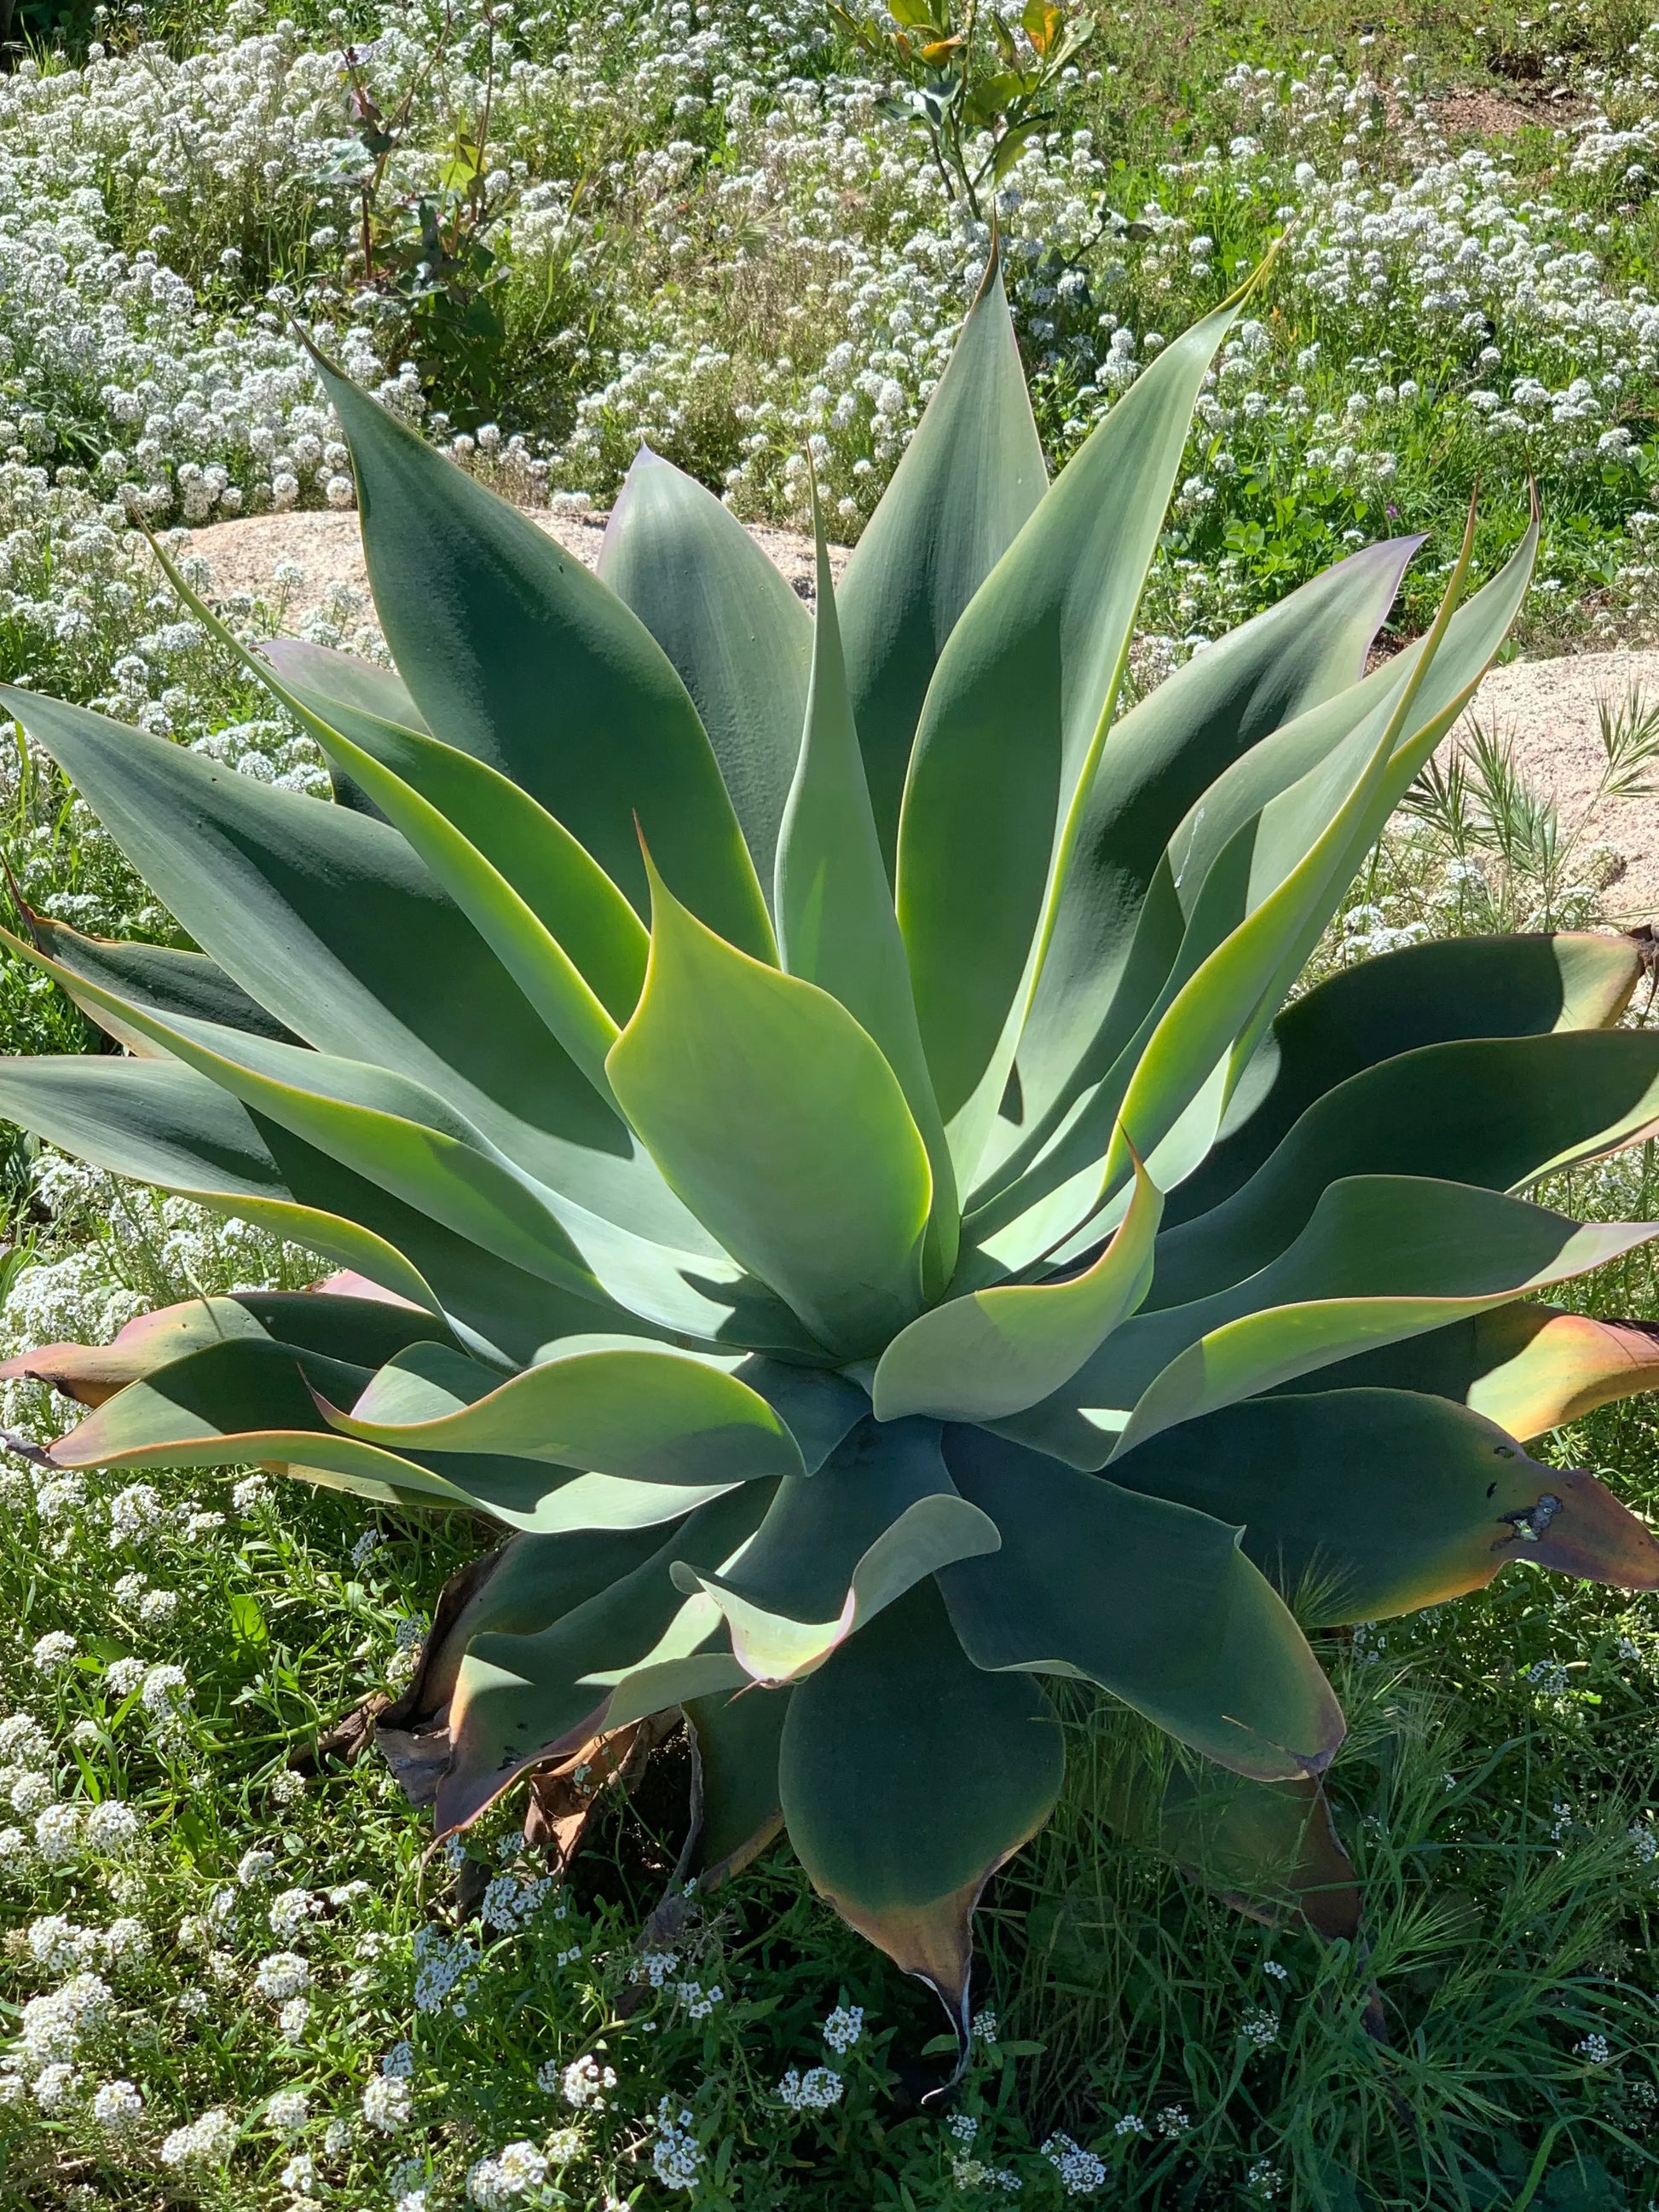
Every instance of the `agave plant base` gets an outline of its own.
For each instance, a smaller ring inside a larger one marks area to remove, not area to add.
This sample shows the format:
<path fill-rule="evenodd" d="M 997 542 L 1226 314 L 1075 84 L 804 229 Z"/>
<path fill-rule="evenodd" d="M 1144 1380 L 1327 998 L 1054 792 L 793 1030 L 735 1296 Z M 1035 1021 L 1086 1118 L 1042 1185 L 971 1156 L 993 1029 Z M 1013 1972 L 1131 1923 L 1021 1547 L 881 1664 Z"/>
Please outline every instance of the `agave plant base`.
<path fill-rule="evenodd" d="M 1472 593 L 1467 545 L 1431 632 L 1366 673 L 1414 540 L 1373 546 L 1312 580 L 1119 713 L 1129 638 L 1197 399 L 1243 309 L 1236 299 L 1162 350 L 1049 484 L 994 264 L 927 415 L 836 590 L 823 556 L 811 615 L 714 496 L 643 453 L 613 512 L 597 578 L 319 362 L 355 462 L 368 574 L 395 671 L 288 640 L 245 659 L 331 763 L 333 804 L 261 786 L 166 741 L 21 690 L 3 702 L 71 780 L 176 920 L 190 949 L 100 942 L 38 915 L 9 939 L 126 1050 L 0 1062 L 0 1110 L 68 1152 L 279 1231 L 337 1270 L 326 1292 L 209 1298 L 144 1316 L 107 1347 L 51 1346 L 12 1365 L 58 1383 L 86 1413 L 47 1453 L 55 1467 L 154 1468 L 252 1459 L 403 1509 L 468 1507 L 510 1532 L 501 1551 L 451 1589 L 390 1746 L 425 1771 L 441 1834 L 593 1742 L 683 1711 L 697 1743 L 701 1823 L 688 1869 L 712 1880 L 781 1824 L 820 1893 L 944 2000 L 965 2044 L 970 1918 L 985 1881 L 1046 1820 L 1063 1780 L 1054 1680 L 1097 1684 L 1234 1783 L 1220 1857 L 1286 1819 L 1304 1897 L 1343 1887 L 1308 1817 L 1344 1721 L 1304 1629 L 1398 1613 L 1481 1585 L 1510 1564 L 1659 1588 L 1659 1542 L 1593 1477 L 1540 1464 L 1527 1442 L 1659 1377 L 1655 1333 L 1539 1299 L 1659 1234 L 1652 1223 L 1581 1224 L 1521 1194 L 1546 1175 L 1640 1140 L 1659 1123 L 1659 1034 L 1621 1025 L 1643 948 L 1593 932 L 1420 945 L 1293 991 L 1357 867 L 1480 679 L 1525 593 L 1538 528 Z M 1212 1818 L 1185 1784 L 1154 1808 L 1176 1847 Z"/>

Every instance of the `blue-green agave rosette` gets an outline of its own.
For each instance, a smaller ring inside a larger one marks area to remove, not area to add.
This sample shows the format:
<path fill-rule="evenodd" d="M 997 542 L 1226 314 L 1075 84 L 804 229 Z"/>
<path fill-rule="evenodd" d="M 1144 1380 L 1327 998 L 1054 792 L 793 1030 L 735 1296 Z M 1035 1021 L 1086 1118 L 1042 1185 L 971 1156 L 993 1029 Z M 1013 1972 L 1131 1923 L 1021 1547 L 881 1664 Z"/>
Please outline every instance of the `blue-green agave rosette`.
<path fill-rule="evenodd" d="M 988 1877 L 1045 1821 L 1063 1780 L 1052 1678 L 1096 1683 L 1249 1786 L 1309 1796 L 1342 1740 L 1340 1709 L 1286 1600 L 1311 1588 L 1326 1625 L 1417 1608 L 1483 1583 L 1516 1559 L 1632 1588 L 1659 1588 L 1659 1543 L 1593 1478 L 1537 1464 L 1525 1442 L 1659 1373 L 1650 1332 L 1553 1308 L 1537 1295 L 1640 1245 L 1653 1224 L 1580 1224 L 1522 1195 L 1544 1174 L 1637 1141 L 1659 1120 L 1659 1034 L 1617 1026 L 1640 966 L 1630 940 L 1582 933 L 1413 945 L 1290 996 L 1356 868 L 1493 658 L 1528 586 L 1536 524 L 1485 588 L 1462 595 L 1467 556 L 1427 636 L 1365 672 L 1414 541 L 1358 552 L 1119 712 L 1132 629 L 1196 401 L 1237 303 L 1169 344 L 1048 483 L 994 267 L 922 422 L 837 590 L 823 559 L 811 614 L 707 490 L 642 453 L 611 516 L 598 577 L 323 363 L 356 469 L 368 573 L 396 672 L 297 642 L 271 646 L 258 672 L 327 756 L 337 804 L 284 793 L 83 709 L 15 690 L 3 704 L 61 766 L 199 951 L 106 944 L 52 922 L 13 942 L 128 1050 L 0 1065 L 0 1111 L 73 1154 L 282 1232 L 345 1271 L 346 1294 L 213 1297 L 148 1316 L 106 1348 L 50 1347 L 21 1361 L 88 1407 L 52 1462 L 140 1468 L 252 1459 L 399 1506 L 471 1507 L 510 1533 L 443 1608 L 421 1679 L 441 1832 L 465 1826 L 522 1776 L 640 1717 L 684 1708 L 702 1759 L 704 1869 L 729 1869 L 780 1820 L 821 1893 L 964 2020 L 972 1911 Z"/>

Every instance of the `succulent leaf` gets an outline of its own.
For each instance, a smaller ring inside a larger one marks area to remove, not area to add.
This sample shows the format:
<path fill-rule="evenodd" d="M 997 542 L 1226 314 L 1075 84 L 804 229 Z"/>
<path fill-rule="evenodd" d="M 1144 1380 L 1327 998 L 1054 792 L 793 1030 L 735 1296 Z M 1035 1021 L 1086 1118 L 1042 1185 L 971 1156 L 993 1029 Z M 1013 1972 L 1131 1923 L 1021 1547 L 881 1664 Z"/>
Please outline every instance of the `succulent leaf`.
<path fill-rule="evenodd" d="M 1459 1041 L 1401 1053 L 1334 1086 L 1311 1104 L 1263 1165 L 1234 1194 L 1160 1239 L 1148 1310 L 1182 1304 L 1235 1284 L 1277 1257 L 1309 1219 L 1322 1192 L 1344 1176 L 1407 1173 L 1510 1192 L 1558 1170 L 1645 1139 L 1659 1120 L 1659 1036 L 1643 1031 L 1561 1031 L 1536 1037 Z M 1510 1102 L 1496 1124 L 1490 1100 L 1502 1094 Z"/>
<path fill-rule="evenodd" d="M 988 1421 L 1019 1412 L 1058 1391 L 1144 1298 L 1151 1279 L 1163 1196 L 1137 1159 L 1133 1189 L 1127 1212 L 1096 1261 L 1067 1280 L 988 1288 L 932 1308 L 899 1333 L 880 1357 L 873 1381 L 874 1411 L 884 1421 L 921 1413 L 950 1421 Z"/>
<path fill-rule="evenodd" d="M 753 1539 L 728 1568 L 715 1573 L 677 1562 L 674 1579 L 684 1590 L 704 1592 L 726 1618 L 733 1655 L 748 1674 L 767 1686 L 794 1681 L 811 1673 L 884 1607 L 950 1563 L 996 1548 L 1000 1538 L 987 1516 L 956 1492 L 940 1452 L 939 1429 L 927 1421 L 869 1423 L 849 1436 L 812 1481 L 782 1480 Z"/>
<path fill-rule="evenodd" d="M 497 768 L 559 819 L 643 915 L 648 901 L 635 824 L 637 818 L 679 895 L 712 927 L 745 951 L 769 958 L 774 944 L 761 889 L 712 750 L 684 684 L 644 623 L 615 595 L 520 512 L 487 491 L 319 358 L 317 367 L 353 454 L 370 589 L 398 672 L 432 733 Z"/>
<path fill-rule="evenodd" d="M 1520 1559 L 1626 1588 L 1659 1588 L 1659 1542 L 1590 1475 L 1533 1462 L 1504 1431 L 1462 1406 L 1408 1391 L 1366 1389 L 1258 1398 L 1160 1432 L 1113 1464 L 1115 1481 L 1208 1512 L 1237 1515 L 1246 1552 L 1285 1595 L 1297 1596 L 1320 1626 L 1372 1620 L 1427 1607 L 1488 1583 L 1503 1567 Z"/>
<path fill-rule="evenodd" d="M 923 1275 L 930 1295 L 939 1295 L 955 1269 L 959 1222 L 952 1164 L 921 1039 L 908 966 L 878 840 L 850 703 L 829 559 L 814 500 L 817 592 L 812 659 L 804 734 L 778 839 L 775 910 L 783 969 L 836 997 L 878 1045 L 897 1079 L 927 1151 L 934 1192 Z"/>
<path fill-rule="evenodd" d="M 1167 1200 L 1166 1230 L 1211 1210 L 1247 1182 L 1310 1106 L 1337 1085 L 1395 1055 L 1459 1040 L 1531 1036 L 1609 1026 L 1619 1020 L 1642 972 L 1639 951 L 1629 937 L 1581 932 L 1439 940 L 1413 945 L 1358 963 L 1329 977 L 1281 1012 L 1239 1081 L 1211 1155 Z"/>
<path fill-rule="evenodd" d="M 925 1147 L 894 1073 L 866 1032 L 830 994 L 750 958 L 707 930 L 653 875 L 653 948 L 641 1001 L 606 1062 L 614 1093 L 672 1187 L 734 1257 L 784 1297 L 822 1343 L 848 1358 L 875 1352 L 921 1305 L 921 1249 L 933 1194 Z"/>
<path fill-rule="evenodd" d="M 1109 1690 L 1183 1741 L 1227 1767 L 1268 1781 L 1322 1771 L 1344 1736 L 1342 1713 L 1318 1663 L 1283 1600 L 1239 1548 L 1239 1529 L 1219 1520 L 1065 1468 L 977 1430 L 947 1431 L 946 1457 L 959 1489 L 988 1514 L 1003 1538 L 996 1552 L 947 1567 L 938 1577 L 953 1627 L 975 1666 L 1081 1675 Z"/>
<path fill-rule="evenodd" d="M 874 514 L 860 538 L 842 581 L 840 609 L 854 722 L 862 750 L 872 808 L 890 882 L 894 872 L 902 793 L 924 699 L 942 651 L 969 604 L 1033 514 L 1047 489 L 1046 468 L 1006 300 L 999 256 L 994 246 L 984 280 L 945 370 Z"/>
<path fill-rule="evenodd" d="M 939 657 L 925 701 L 910 762 L 899 830 L 896 897 L 928 1060 L 964 1185 L 970 1188 L 1012 1058 L 1019 1012 L 1075 836 L 1079 797 L 1092 778 L 1126 660 L 1133 623 L 1203 378 L 1237 310 L 1231 302 L 1171 343 L 1143 373 L 1075 454 L 961 617 Z"/>
<path fill-rule="evenodd" d="M 1119 994 L 1145 902 L 1158 889 L 1175 901 L 1163 864 L 1169 841 L 1231 763 L 1266 737 L 1356 684 L 1419 538 L 1402 538 L 1369 548 L 1333 568 L 1190 659 L 1112 726 L 1097 772 L 1083 795 L 1076 842 L 1017 1054 L 1018 1121 L 995 1125 L 987 1170 L 1073 1097 L 1077 1086 L 1109 1065 L 1133 1026 Z"/>
<path fill-rule="evenodd" d="M 1064 1765 L 1060 1731 L 1046 1698 L 1028 1674 L 988 1673 L 972 1664 L 957 1640 L 937 1590 L 926 1582 L 885 1610 L 792 1691 L 780 1749 L 781 1798 L 789 1836 L 815 1887 L 852 1925 L 938 1993 L 955 2024 L 963 2065 L 968 2048 L 968 1987 L 972 1911 L 988 1876 L 1045 1822 L 1059 1793 Z"/>
<path fill-rule="evenodd" d="M 524 1771 L 621 1723 L 630 1674 L 648 1668 L 665 1693 L 646 1711 L 738 1686 L 743 1678 L 727 1653 L 704 1650 L 720 1615 L 705 1600 L 685 1601 L 669 1575 L 673 1557 L 715 1567 L 750 1535 L 764 1508 L 763 1485 L 748 1485 L 699 1509 L 641 1562 L 582 1602 L 558 1613 L 551 1626 L 532 1633 L 483 1632 L 471 1640 L 460 1666 L 448 1714 L 454 1756 L 438 1789 L 435 1812 L 441 1834 L 471 1821 Z M 726 1670 L 722 1682 L 710 1681 L 710 1658 Z"/>
<path fill-rule="evenodd" d="M 721 501 L 695 480 L 641 446 L 614 505 L 604 537 L 597 574 L 643 622 L 684 681 L 714 753 L 764 894 L 771 900 L 779 830 L 801 743 L 811 648 L 811 622 L 798 595 Z"/>

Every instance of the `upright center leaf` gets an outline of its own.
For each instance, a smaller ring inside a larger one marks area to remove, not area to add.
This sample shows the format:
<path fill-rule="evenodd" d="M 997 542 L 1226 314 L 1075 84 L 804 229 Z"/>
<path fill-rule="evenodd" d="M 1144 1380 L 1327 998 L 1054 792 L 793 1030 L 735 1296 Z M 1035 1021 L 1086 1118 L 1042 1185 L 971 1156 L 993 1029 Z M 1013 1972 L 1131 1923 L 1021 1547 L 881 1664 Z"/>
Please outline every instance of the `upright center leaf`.
<path fill-rule="evenodd" d="M 845 1359 L 876 1353 L 922 1305 L 922 1249 L 933 1194 L 927 1151 L 896 1076 L 866 1030 L 828 993 L 738 952 L 678 903 L 652 869 L 653 945 L 641 1001 L 605 1062 L 618 1103 L 672 1188 L 730 1254 L 780 1293 L 829 1351 Z"/>

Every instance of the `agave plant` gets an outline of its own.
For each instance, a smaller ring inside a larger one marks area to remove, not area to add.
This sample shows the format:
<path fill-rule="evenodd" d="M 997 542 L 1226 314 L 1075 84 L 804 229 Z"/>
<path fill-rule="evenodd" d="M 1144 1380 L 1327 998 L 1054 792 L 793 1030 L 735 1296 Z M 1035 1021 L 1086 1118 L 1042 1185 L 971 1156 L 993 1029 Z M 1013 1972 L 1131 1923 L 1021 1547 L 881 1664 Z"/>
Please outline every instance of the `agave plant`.
<path fill-rule="evenodd" d="M 1062 1737 L 1045 1680 L 1080 1677 L 1248 1783 L 1309 1792 L 1342 1739 L 1341 1711 L 1301 1627 L 1391 1615 L 1480 1586 L 1516 1559 L 1635 1588 L 1659 1588 L 1659 1542 L 1590 1474 L 1539 1464 L 1523 1442 L 1659 1376 L 1654 1334 L 1535 1299 L 1659 1234 L 1654 1224 L 1583 1225 L 1516 1194 L 1547 1174 L 1635 1141 L 1659 1118 L 1659 1035 L 1617 1026 L 1641 967 L 1631 939 L 1584 933 L 1417 945 L 1291 994 L 1353 872 L 1492 659 L 1525 591 L 1538 530 L 1467 600 L 1468 545 L 1431 632 L 1365 672 L 1414 540 L 1358 552 L 1118 711 L 1133 621 L 1196 401 L 1238 301 L 1169 344 L 1049 484 L 994 266 L 924 420 L 836 590 L 821 544 L 811 614 L 708 491 L 642 453 L 610 520 L 598 578 L 320 362 L 355 460 L 369 578 L 397 672 L 289 641 L 252 665 L 331 764 L 335 804 L 258 785 L 170 743 L 20 690 L 4 703 L 81 791 L 199 951 L 95 941 L 40 916 L 11 949 L 52 975 L 127 1052 L 3 1062 L 0 1109 L 69 1152 L 282 1232 L 338 1270 L 311 1294 L 210 1297 L 145 1316 L 106 1347 L 50 1346 L 15 1364 L 91 1409 L 48 1453 L 65 1468 L 256 1461 L 402 1507 L 470 1508 L 513 1533 L 448 1592 L 401 1726 L 428 1765 L 440 1832 L 462 1829 L 514 1784 L 647 1717 L 683 1711 L 697 1746 L 704 1878 L 733 1869 L 781 1823 L 819 1893 L 965 2020 L 972 1912 L 987 1878 L 1045 1821 L 1062 1784 Z"/>

